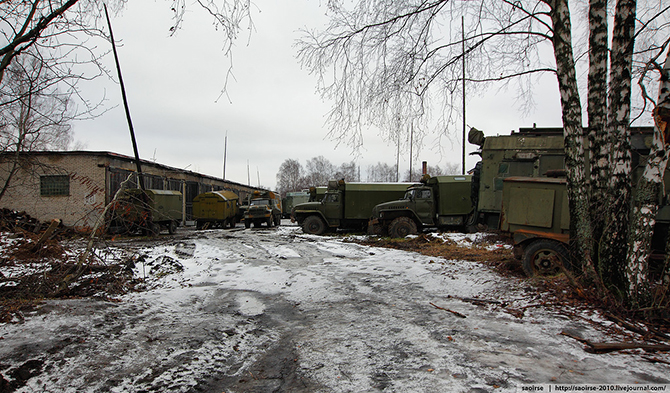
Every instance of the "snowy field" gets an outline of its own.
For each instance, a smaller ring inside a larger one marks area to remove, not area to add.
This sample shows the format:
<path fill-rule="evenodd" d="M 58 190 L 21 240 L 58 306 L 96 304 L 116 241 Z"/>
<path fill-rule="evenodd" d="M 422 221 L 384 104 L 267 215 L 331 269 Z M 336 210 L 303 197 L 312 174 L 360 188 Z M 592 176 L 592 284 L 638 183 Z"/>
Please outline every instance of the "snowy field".
<path fill-rule="evenodd" d="M 503 277 L 477 263 L 430 257 L 410 252 L 362 246 L 333 237 L 304 235 L 298 227 L 284 226 L 274 229 L 248 229 L 196 231 L 151 247 L 134 242 L 133 251 L 144 257 L 134 267 L 135 276 L 144 279 L 148 290 L 119 297 L 116 301 L 81 299 L 49 301 L 18 323 L 0 325 L 0 371 L 5 381 L 22 381 L 17 392 L 493 392 L 515 392 L 530 384 L 670 384 L 670 366 L 648 361 L 648 354 L 638 351 L 592 354 L 584 351 L 582 344 L 560 333 L 565 330 L 596 342 L 611 340 L 591 322 L 606 326 L 610 323 L 592 313 L 577 310 L 573 316 L 536 306 L 539 297 L 529 280 Z M 509 312 L 510 308 L 525 310 L 522 319 Z M 652 354 L 658 359 L 670 360 L 667 354 Z M 472 302 L 475 297 L 487 302 Z"/>

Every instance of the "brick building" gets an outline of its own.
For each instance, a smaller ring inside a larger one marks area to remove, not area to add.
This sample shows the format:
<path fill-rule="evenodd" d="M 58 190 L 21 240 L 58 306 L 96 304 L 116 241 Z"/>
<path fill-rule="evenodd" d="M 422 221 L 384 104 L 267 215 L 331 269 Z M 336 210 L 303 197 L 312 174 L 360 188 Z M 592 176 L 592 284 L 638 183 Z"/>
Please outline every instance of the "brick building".
<path fill-rule="evenodd" d="M 5 193 L 0 200 L 0 206 L 14 210 L 23 211 L 42 221 L 61 219 L 65 225 L 82 230 L 92 228 L 104 208 L 112 199 L 123 181 L 137 171 L 133 157 L 107 152 L 73 151 L 63 152 L 38 152 L 22 153 L 17 161 L 12 153 L 0 154 L 0 191 L 13 169 L 16 168 Z M 145 189 L 173 190 L 180 191 L 184 195 L 183 218 L 184 224 L 192 220 L 192 202 L 194 197 L 203 192 L 221 190 L 229 190 L 236 193 L 243 199 L 257 188 L 186 170 L 142 160 L 141 163 Z M 132 176 L 130 183 L 136 188 L 136 176 Z"/>

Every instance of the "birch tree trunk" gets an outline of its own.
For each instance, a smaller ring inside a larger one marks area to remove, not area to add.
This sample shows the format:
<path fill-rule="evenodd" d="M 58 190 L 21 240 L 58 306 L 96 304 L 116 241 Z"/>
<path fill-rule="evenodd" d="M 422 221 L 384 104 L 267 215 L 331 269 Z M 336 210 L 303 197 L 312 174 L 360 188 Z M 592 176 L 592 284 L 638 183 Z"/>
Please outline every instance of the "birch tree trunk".
<path fill-rule="evenodd" d="M 663 179 L 668 162 L 670 145 L 670 50 L 666 56 L 660 79 L 659 98 L 654 112 L 654 137 L 647 163 L 641 179 L 639 180 L 633 205 L 629 242 L 629 250 L 625 272 L 628 283 L 628 295 L 631 305 L 638 308 L 649 305 L 650 300 L 648 264 L 652 234 L 655 224 L 655 218 L 658 210 L 659 194 L 663 185 Z"/>
<path fill-rule="evenodd" d="M 636 0 L 618 0 L 615 9 L 611 56 L 607 132 L 611 140 L 610 180 L 608 184 L 608 197 L 600 202 L 608 208 L 603 214 L 605 222 L 604 233 L 601 239 L 598 266 L 601 276 L 607 285 L 622 289 L 625 288 L 625 257 L 628 252 L 628 239 L 631 196 L 631 160 L 630 123 L 632 71 L 632 60 L 634 45 L 636 6 Z"/>
<path fill-rule="evenodd" d="M 604 205 L 602 201 L 606 200 L 608 180 L 610 176 L 609 164 L 610 156 L 610 144 L 607 138 L 606 126 L 607 122 L 607 81 L 608 57 L 609 52 L 608 39 L 607 0 L 590 0 L 589 7 L 589 61 L 588 84 L 588 128 L 590 179 L 590 214 L 594 243 L 592 260 L 597 261 L 599 257 L 598 245 L 602 236 L 604 224 Z M 585 275 L 599 279 L 599 275 L 594 269 L 590 269 L 591 265 L 583 265 Z"/>
<path fill-rule="evenodd" d="M 568 0 L 545 0 L 546 4 L 550 5 L 553 30 L 553 43 L 561 101 L 567 174 L 570 215 L 571 238 L 573 241 L 571 245 L 572 259 L 583 266 L 592 266 L 592 237 L 589 208 L 589 196 L 586 175 L 585 140 L 584 129 L 582 125 L 582 113 L 576 75 L 572 44 L 570 13 Z"/>

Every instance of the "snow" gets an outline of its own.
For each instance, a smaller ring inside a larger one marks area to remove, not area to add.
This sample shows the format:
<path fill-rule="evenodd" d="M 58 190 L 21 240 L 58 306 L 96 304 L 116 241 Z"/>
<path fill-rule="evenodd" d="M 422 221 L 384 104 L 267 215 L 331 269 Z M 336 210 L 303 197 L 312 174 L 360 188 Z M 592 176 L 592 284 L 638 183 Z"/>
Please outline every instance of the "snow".
<path fill-rule="evenodd" d="M 0 325 L 0 371 L 7 380 L 17 368 L 31 360 L 42 362 L 38 372 L 16 391 L 111 392 L 169 391 L 280 391 L 359 392 L 382 391 L 415 392 L 515 392 L 520 385 L 539 383 L 670 383 L 666 366 L 645 361 L 638 351 L 598 355 L 586 353 L 580 343 L 559 333 L 568 330 L 598 342 L 609 339 L 592 324 L 607 325 L 598 315 L 574 309 L 575 318 L 545 307 L 528 307 L 520 319 L 507 311 L 538 303 L 539 296 L 529 280 L 503 277 L 480 264 L 425 256 L 411 252 L 358 245 L 336 237 L 303 235 L 298 227 L 283 226 L 276 229 L 203 231 L 172 242 L 137 247 L 134 252 L 145 257 L 135 267 L 135 276 L 144 278 L 148 291 L 126 294 L 114 302 L 86 299 L 49 301 L 39 310 L 26 316 L 22 323 Z M 482 234 L 447 234 L 443 237 L 468 246 L 481 240 Z M 495 303 L 474 304 L 462 298 L 479 298 L 508 303 L 508 308 Z M 436 306 L 466 315 L 463 319 Z M 113 246 L 108 255 L 123 254 Z"/>

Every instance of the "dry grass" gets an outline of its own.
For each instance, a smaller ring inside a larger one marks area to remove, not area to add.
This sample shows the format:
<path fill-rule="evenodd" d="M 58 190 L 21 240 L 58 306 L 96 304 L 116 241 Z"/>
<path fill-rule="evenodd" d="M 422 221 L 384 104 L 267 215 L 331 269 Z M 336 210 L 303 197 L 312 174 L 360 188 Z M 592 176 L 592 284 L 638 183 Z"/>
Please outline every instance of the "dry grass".
<path fill-rule="evenodd" d="M 356 242 L 365 245 L 398 249 L 417 252 L 425 255 L 454 260 L 461 260 L 479 262 L 492 267 L 501 274 L 521 277 L 525 276 L 518 261 L 513 257 L 511 249 L 502 247 L 503 244 L 511 244 L 509 238 L 494 233 L 486 235 L 478 241 L 468 245 L 461 245 L 451 240 L 436 237 L 431 234 L 422 234 L 413 238 L 398 239 L 384 238 L 368 238 L 364 240 L 357 240 Z"/>

